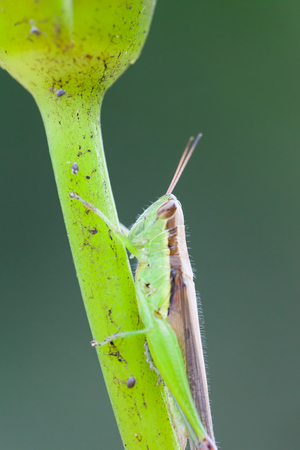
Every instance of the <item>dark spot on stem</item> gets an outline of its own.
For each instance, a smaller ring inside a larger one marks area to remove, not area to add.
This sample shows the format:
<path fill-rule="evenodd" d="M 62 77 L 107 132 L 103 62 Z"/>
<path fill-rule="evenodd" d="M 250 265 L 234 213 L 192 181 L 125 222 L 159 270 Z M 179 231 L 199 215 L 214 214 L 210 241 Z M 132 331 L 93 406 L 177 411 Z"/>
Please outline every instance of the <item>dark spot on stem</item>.
<path fill-rule="evenodd" d="M 39 28 L 35 26 L 32 26 L 30 30 L 30 34 L 35 34 L 36 36 L 40 36 L 41 34 L 41 32 Z"/>
<path fill-rule="evenodd" d="M 59 89 L 57 90 L 56 91 L 56 97 L 59 97 L 57 98 L 64 96 L 66 92 L 65 91 L 64 89 Z"/>
<path fill-rule="evenodd" d="M 133 388 L 136 383 L 136 379 L 135 377 L 131 377 L 127 380 L 127 384 L 126 382 L 128 388 L 131 388 L 129 389 Z"/>
<path fill-rule="evenodd" d="M 99 231 L 95 228 L 93 229 L 88 229 L 88 232 L 92 234 L 93 235 L 94 235 Z"/>
<path fill-rule="evenodd" d="M 77 163 L 75 162 L 74 162 L 71 167 L 71 173 L 75 175 L 77 175 L 79 170 L 79 167 Z"/>

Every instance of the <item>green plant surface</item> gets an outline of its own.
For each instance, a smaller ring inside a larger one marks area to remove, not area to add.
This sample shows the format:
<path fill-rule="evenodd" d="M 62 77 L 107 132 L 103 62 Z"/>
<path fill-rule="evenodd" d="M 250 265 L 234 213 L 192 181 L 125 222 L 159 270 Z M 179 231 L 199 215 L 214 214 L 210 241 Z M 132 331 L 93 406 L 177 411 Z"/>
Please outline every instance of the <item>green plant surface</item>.
<path fill-rule="evenodd" d="M 133 281 L 125 249 L 114 238 L 106 226 L 78 202 L 71 200 L 69 193 L 74 191 L 100 209 L 117 226 L 118 220 L 105 161 L 101 133 L 99 113 L 104 93 L 116 78 L 138 57 L 150 27 L 155 1 L 91 0 L 87 3 L 79 0 L 73 2 L 56 0 L 48 1 L 0 0 L 0 64 L 33 95 L 41 112 L 45 126 L 59 196 L 78 278 L 93 338 L 99 341 L 116 332 L 140 329 L 142 325 L 138 314 Z M 170 422 L 162 389 L 157 383 L 157 376 L 149 370 L 144 354 L 144 336 L 117 341 L 97 350 L 105 380 L 124 445 L 128 449 L 163 449 L 180 448 Z M 133 389 L 128 389 L 126 382 L 131 377 L 135 377 L 137 381 Z M 65 92 L 60 98 L 55 93 L 62 88 Z M 71 168 L 75 162 L 78 166 L 78 173 Z"/>

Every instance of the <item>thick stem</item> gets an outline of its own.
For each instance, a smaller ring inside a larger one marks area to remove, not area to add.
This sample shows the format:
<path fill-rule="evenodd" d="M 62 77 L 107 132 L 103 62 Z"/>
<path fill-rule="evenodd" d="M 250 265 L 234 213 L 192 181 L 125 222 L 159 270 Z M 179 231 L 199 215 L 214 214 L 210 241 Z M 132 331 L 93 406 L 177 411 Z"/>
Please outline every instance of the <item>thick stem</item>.
<path fill-rule="evenodd" d="M 99 115 L 100 101 L 96 98 L 86 97 L 82 94 L 75 97 L 66 95 L 60 98 L 53 95 L 37 99 L 45 124 L 58 191 L 80 286 L 93 338 L 100 342 L 113 333 L 139 329 L 143 327 L 138 314 L 133 281 L 125 249 L 114 237 L 106 225 L 90 211 L 86 210 L 80 202 L 70 198 L 70 192 L 75 192 L 98 208 L 116 225 L 118 220 L 106 166 L 102 143 Z M 149 369 L 144 356 L 144 336 L 136 336 L 109 344 L 97 350 L 98 355 L 123 442 L 127 449 L 179 449 L 178 444 L 169 421 L 161 389 L 157 384 L 157 376 Z M 128 389 L 126 382 L 131 377 L 135 377 L 137 381 L 133 389 Z M 77 163 L 79 169 L 77 175 L 72 168 L 73 163 Z"/>

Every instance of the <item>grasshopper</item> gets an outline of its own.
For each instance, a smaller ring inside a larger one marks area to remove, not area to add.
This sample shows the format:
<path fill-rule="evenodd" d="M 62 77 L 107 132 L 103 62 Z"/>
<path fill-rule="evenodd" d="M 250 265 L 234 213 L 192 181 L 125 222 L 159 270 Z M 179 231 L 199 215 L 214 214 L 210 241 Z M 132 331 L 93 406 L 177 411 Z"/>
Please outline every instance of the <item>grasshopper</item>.
<path fill-rule="evenodd" d="M 199 450 L 217 450 L 214 438 L 201 336 L 198 316 L 197 301 L 192 270 L 186 244 L 184 220 L 181 204 L 172 193 L 202 134 L 199 134 L 196 139 L 190 138 L 167 192 L 147 209 L 143 213 L 129 230 L 120 225 L 122 231 L 116 228 L 101 211 L 74 193 L 69 194 L 71 198 L 79 200 L 84 206 L 98 215 L 115 235 L 139 261 L 135 276 L 135 286 L 139 313 L 145 329 L 114 334 L 100 343 L 92 341 L 92 346 L 101 346 L 118 338 L 124 338 L 142 333 L 146 334 L 148 354 L 154 367 L 161 377 L 164 383 L 167 399 L 170 406 L 172 422 L 183 450 L 186 445 L 186 439 L 189 438 L 191 448 Z"/>

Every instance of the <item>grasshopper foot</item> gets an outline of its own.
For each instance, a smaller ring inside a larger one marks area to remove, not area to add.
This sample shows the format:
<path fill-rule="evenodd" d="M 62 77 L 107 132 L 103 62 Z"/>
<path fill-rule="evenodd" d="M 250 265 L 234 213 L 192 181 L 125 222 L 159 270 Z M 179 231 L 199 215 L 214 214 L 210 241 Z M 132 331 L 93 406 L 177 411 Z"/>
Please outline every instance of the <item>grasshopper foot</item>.
<path fill-rule="evenodd" d="M 99 347 L 103 346 L 117 338 L 117 334 L 116 334 L 114 335 L 113 335 L 105 339 L 101 342 L 100 343 L 98 342 L 94 339 L 90 343 L 92 347 Z"/>

